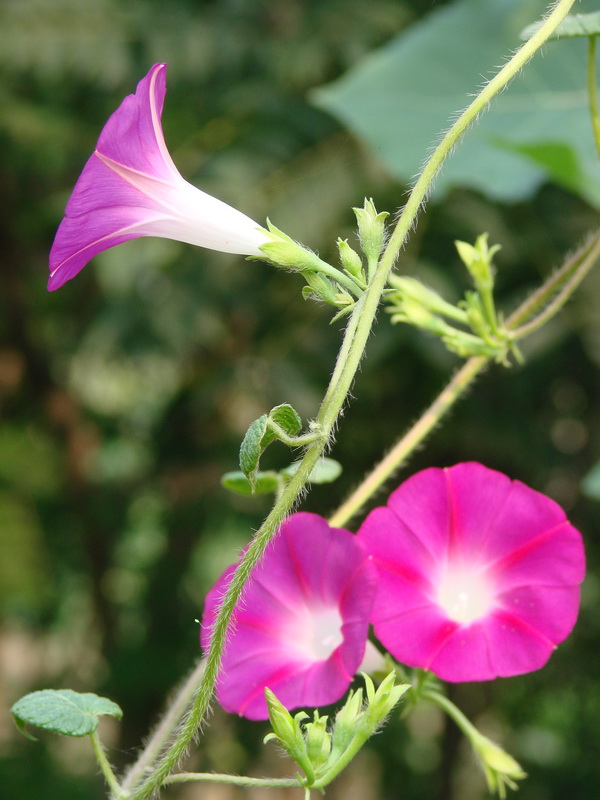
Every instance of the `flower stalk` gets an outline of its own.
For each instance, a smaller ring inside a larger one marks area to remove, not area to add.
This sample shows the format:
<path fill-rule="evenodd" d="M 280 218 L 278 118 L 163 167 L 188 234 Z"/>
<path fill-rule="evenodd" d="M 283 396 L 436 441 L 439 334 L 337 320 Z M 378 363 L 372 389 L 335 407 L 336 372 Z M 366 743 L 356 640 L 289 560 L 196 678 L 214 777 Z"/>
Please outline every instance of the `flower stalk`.
<path fill-rule="evenodd" d="M 114 800 L 123 800 L 126 796 L 117 779 L 107 758 L 102 744 L 96 731 L 90 734 L 90 738 L 95 757 L 108 785 Z"/>
<path fill-rule="evenodd" d="M 429 700 L 440 707 L 455 723 L 468 740 L 480 762 L 485 775 L 489 791 L 496 792 L 502 800 L 506 797 L 506 786 L 514 790 L 518 789 L 516 781 L 525 778 L 526 774 L 516 760 L 491 740 L 479 732 L 476 728 L 449 698 L 434 690 L 428 689 L 423 692 L 422 697 Z"/>

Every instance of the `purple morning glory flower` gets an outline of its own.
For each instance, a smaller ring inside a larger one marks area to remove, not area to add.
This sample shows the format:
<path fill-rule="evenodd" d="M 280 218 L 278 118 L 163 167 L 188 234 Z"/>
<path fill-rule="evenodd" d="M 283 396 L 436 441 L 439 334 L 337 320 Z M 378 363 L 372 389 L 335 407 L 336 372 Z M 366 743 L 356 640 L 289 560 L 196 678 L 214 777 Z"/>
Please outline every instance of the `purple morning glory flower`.
<path fill-rule="evenodd" d="M 287 709 L 332 704 L 343 695 L 367 656 L 371 661 L 374 648 L 367 650 L 368 622 L 376 589 L 377 574 L 371 560 L 357 537 L 346 530 L 329 527 L 325 519 L 311 513 L 296 513 L 285 522 L 251 577 L 235 616 L 235 627 L 226 644 L 220 677 L 217 687 L 217 698 L 225 710 L 253 719 L 267 719 L 268 713 L 264 695 L 265 686 L 270 688 Z M 201 644 L 206 651 L 210 646 L 211 626 L 236 565 L 232 565 L 223 574 L 207 595 L 201 630 Z"/>
<path fill-rule="evenodd" d="M 376 636 L 401 663 L 431 671 L 441 678 L 452 682 L 477 681 L 526 673 L 543 667 L 558 643 L 566 639 L 577 619 L 585 559 L 581 536 L 554 501 L 528 487 L 478 463 L 463 463 L 447 469 L 431 468 L 415 474 L 390 495 L 387 506 L 372 510 L 357 534 L 376 563 L 380 581 L 371 619 Z"/>
<path fill-rule="evenodd" d="M 93 153 L 76 183 L 50 253 L 50 274 L 48 289 L 55 290 L 77 274 L 94 256 L 108 248 L 137 237 L 152 236 L 168 238 L 220 251 L 253 256 L 261 256 L 259 246 L 270 240 L 256 222 L 230 206 L 194 187 L 182 178 L 167 151 L 161 126 L 161 116 L 166 90 L 166 64 L 156 64 L 139 84 L 134 95 L 129 95 L 107 121 Z"/>

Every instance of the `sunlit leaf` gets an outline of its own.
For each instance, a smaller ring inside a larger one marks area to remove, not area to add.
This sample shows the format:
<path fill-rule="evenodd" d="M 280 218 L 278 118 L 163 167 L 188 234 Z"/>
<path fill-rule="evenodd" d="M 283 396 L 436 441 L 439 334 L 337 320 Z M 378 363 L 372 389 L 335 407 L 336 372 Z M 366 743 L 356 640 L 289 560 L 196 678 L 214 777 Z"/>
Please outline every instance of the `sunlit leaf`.
<path fill-rule="evenodd" d="M 68 689 L 64 690 L 42 690 L 31 693 L 18 700 L 10 709 L 19 728 L 24 732 L 24 725 L 29 724 L 44 730 L 74 737 L 79 737 L 91 734 L 96 730 L 100 716 L 106 715 L 118 718 L 122 718 L 122 711 L 116 703 L 92 693 L 80 693 Z"/>
<path fill-rule="evenodd" d="M 276 472 L 271 471 L 263 472 L 258 471 L 255 475 L 253 484 L 251 484 L 248 478 L 240 471 L 229 472 L 222 476 L 221 481 L 222 486 L 228 490 L 245 496 L 269 494 L 276 492 L 280 485 L 280 481 Z"/>
<path fill-rule="evenodd" d="M 342 474 L 342 467 L 340 463 L 331 458 L 321 457 L 311 472 L 309 479 L 309 483 L 320 484 L 326 484 L 334 481 Z M 295 462 L 281 472 L 291 477 L 299 468 L 301 462 Z"/>

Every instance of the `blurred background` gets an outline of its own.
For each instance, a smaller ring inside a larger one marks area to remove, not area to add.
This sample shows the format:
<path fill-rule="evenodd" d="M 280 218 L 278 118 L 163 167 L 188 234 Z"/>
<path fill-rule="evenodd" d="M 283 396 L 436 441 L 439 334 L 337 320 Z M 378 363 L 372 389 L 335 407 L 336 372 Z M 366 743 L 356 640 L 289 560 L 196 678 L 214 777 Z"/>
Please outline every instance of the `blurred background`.
<path fill-rule="evenodd" d="M 250 422 L 276 404 L 290 401 L 306 419 L 314 416 L 332 368 L 341 333 L 328 308 L 301 299 L 302 280 L 260 264 L 159 239 L 141 239 L 107 251 L 57 293 L 46 293 L 47 255 L 70 192 L 107 118 L 157 60 L 170 65 L 163 128 L 173 159 L 186 179 L 262 221 L 267 217 L 286 232 L 335 261 L 335 238 L 354 237 L 352 208 L 371 195 L 380 211 L 400 207 L 409 184 L 448 119 L 517 42 L 519 29 L 543 13 L 541 0 L 369 0 L 1 0 L 0 19 L 0 784 L 5 800 L 88 800 L 105 796 L 88 742 L 45 735 L 33 743 L 18 733 L 7 710 L 24 692 L 65 687 L 106 695 L 124 707 L 123 722 L 104 720 L 100 731 L 116 766 L 125 766 L 158 714 L 168 693 L 199 657 L 197 622 L 206 591 L 259 525 L 270 501 L 232 496 L 220 487 L 220 475 L 237 467 L 238 446 Z M 558 499 L 586 539 L 589 565 L 579 625 L 542 671 L 524 677 L 452 688 L 452 697 L 483 730 L 505 744 L 529 774 L 518 795 L 529 800 L 591 798 L 600 780 L 599 592 L 600 402 L 600 272 L 594 273 L 563 313 L 525 346 L 526 365 L 489 370 L 397 478 L 427 466 L 477 459 Z M 509 311 L 597 226 L 599 172 L 585 109 L 585 45 L 582 40 L 549 45 L 544 64 L 556 63 L 568 102 L 540 103 L 554 118 L 487 116 L 456 153 L 463 165 L 442 181 L 398 265 L 457 299 L 468 286 L 452 241 L 473 241 L 482 230 L 503 247 L 496 260 L 499 304 Z M 328 515 L 442 388 L 460 361 L 424 334 L 391 325 L 381 312 L 332 453 L 345 469 L 336 483 L 314 488 L 302 508 Z M 333 799 L 475 800 L 486 796 L 482 777 L 462 739 L 433 709 L 424 707 L 402 722 L 396 716 L 327 794 Z M 214 711 L 207 735 L 189 760 L 192 769 L 285 777 L 294 770 L 270 745 L 260 745 L 266 727 Z M 296 798 L 300 793 L 190 785 L 164 794 L 184 799 Z M 364 113 L 351 96 L 363 80 L 381 105 Z M 281 468 L 290 460 L 283 448 L 272 447 L 264 465 Z M 409 60 L 414 75 L 394 74 L 387 58 Z M 437 89 L 429 98 L 419 92 L 418 78 Z M 552 88 L 542 76 L 536 85 L 549 98 Z M 484 44 L 489 35 L 498 36 L 498 50 Z"/>

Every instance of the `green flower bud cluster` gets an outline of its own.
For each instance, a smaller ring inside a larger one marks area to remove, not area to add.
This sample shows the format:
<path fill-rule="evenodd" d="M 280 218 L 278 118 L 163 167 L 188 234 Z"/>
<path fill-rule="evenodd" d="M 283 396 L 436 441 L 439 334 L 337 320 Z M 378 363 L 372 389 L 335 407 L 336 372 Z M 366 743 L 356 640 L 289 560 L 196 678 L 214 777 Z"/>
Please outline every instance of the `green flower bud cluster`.
<path fill-rule="evenodd" d="M 456 305 L 448 303 L 436 292 L 413 278 L 396 276 L 390 278 L 391 290 L 387 294 L 388 308 L 392 323 L 405 323 L 427 330 L 440 338 L 448 349 L 462 357 L 481 356 L 492 358 L 508 367 L 508 356 L 511 352 L 519 362 L 522 358 L 510 331 L 505 328 L 501 317 L 497 314 L 493 295 L 494 283 L 493 257 L 500 248 L 496 245 L 489 247 L 487 241 L 488 234 L 481 234 L 473 245 L 458 240 L 455 244 L 459 255 L 470 274 L 475 288 L 465 293 L 464 299 Z"/>
<path fill-rule="evenodd" d="M 268 687 L 265 692 L 273 732 L 266 736 L 264 741 L 277 740 L 284 750 L 298 765 L 304 773 L 304 777 L 298 777 L 304 787 L 322 788 L 329 784 L 347 765 L 371 736 L 376 733 L 399 700 L 411 688 L 409 684 L 395 685 L 395 673 L 391 672 L 382 682 L 376 690 L 373 682 L 367 675 L 363 675 L 365 682 L 365 691 L 361 688 L 350 692 L 344 705 L 337 713 L 330 729 L 328 716 L 320 716 L 316 710 L 311 722 L 307 712 L 298 712 L 293 718 Z"/>
<path fill-rule="evenodd" d="M 308 284 L 303 289 L 303 297 L 319 299 L 337 308 L 339 312 L 334 319 L 351 312 L 357 299 L 367 287 L 376 267 L 385 242 L 385 223 L 387 212 L 377 213 L 372 200 L 365 200 L 363 208 L 354 208 L 358 226 L 358 235 L 362 250 L 366 258 L 366 270 L 360 255 L 350 245 L 347 240 L 338 239 L 337 244 L 341 269 L 333 266 L 324 261 L 315 253 L 292 239 L 267 220 L 267 228 L 263 231 L 271 239 L 259 248 L 265 259 L 277 267 L 300 272 Z"/>

